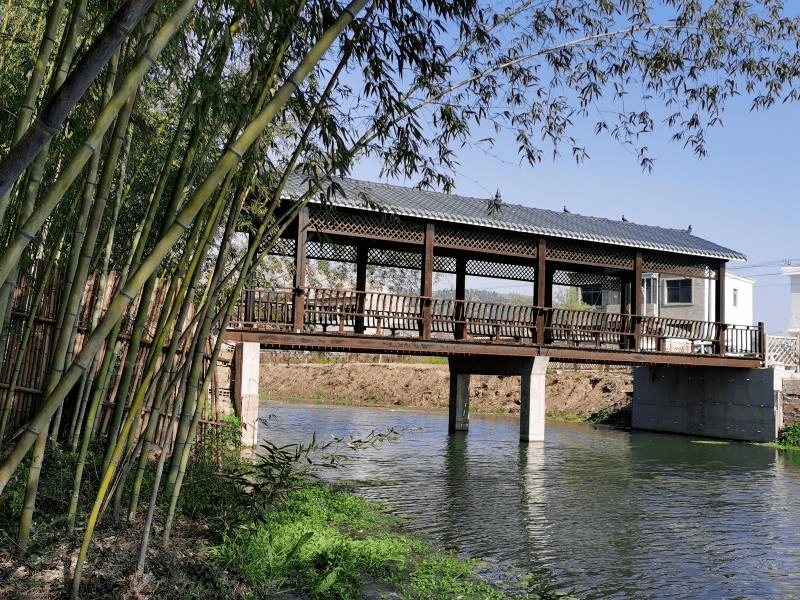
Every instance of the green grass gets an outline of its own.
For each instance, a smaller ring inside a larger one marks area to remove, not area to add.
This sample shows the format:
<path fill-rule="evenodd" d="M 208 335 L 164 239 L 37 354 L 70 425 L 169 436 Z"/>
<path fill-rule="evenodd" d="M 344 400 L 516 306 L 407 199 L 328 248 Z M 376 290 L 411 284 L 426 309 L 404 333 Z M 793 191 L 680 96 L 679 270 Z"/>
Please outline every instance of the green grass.
<path fill-rule="evenodd" d="M 553 420 L 568 423 L 583 423 L 587 422 L 586 417 L 581 411 L 571 411 L 557 410 L 548 412 L 546 416 Z"/>
<path fill-rule="evenodd" d="M 284 504 L 265 519 L 242 525 L 209 551 L 220 569 L 236 569 L 254 590 L 256 597 L 291 589 L 310 599 L 331 598 L 345 600 L 359 598 L 365 581 L 385 594 L 393 593 L 407 599 L 450 598 L 501 600 L 509 597 L 476 575 L 477 562 L 460 560 L 425 543 L 397 534 L 398 520 L 360 498 L 316 484 L 291 493 Z M 514 598 L 555 598 L 543 591 Z"/>

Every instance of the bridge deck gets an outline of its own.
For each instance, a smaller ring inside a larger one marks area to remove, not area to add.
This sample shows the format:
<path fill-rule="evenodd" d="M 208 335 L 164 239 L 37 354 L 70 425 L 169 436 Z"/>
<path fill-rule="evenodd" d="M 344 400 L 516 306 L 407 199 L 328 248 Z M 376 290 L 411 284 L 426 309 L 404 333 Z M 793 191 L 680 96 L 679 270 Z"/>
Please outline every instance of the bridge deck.
<path fill-rule="evenodd" d="M 495 303 L 408 295 L 314 288 L 304 288 L 298 293 L 292 290 L 246 290 L 237 305 L 225 335 L 227 340 L 257 342 L 267 348 L 324 351 L 338 351 L 450 356 L 548 356 L 558 361 L 626 364 L 716 366 L 751 368 L 763 365 L 764 334 L 762 328 L 691 320 Z"/>

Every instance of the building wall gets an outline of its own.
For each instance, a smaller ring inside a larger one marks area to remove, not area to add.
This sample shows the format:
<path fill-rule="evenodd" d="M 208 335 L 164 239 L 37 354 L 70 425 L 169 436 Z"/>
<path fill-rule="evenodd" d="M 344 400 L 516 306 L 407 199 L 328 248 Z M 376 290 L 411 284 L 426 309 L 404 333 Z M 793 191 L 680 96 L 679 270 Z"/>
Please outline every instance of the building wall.
<path fill-rule="evenodd" d="M 726 272 L 725 293 L 725 322 L 729 324 L 742 325 L 753 325 L 754 312 L 753 295 L 753 290 L 754 280 Z"/>
<path fill-rule="evenodd" d="M 790 313 L 789 332 L 800 334 L 800 267 L 783 267 L 783 273 L 790 277 Z"/>
<path fill-rule="evenodd" d="M 692 279 L 692 298 L 690 303 L 669 303 L 667 293 L 667 282 L 688 279 L 684 277 L 662 276 L 659 281 L 659 316 L 667 318 L 679 318 L 695 320 L 709 320 L 708 298 L 713 297 L 715 286 L 714 282 L 703 279 Z"/>

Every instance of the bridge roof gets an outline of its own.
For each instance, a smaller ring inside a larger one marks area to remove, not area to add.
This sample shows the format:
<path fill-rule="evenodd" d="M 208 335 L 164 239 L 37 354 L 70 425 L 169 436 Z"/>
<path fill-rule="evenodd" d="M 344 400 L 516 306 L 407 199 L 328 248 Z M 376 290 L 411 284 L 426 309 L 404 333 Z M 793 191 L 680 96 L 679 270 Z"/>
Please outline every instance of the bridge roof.
<path fill-rule="evenodd" d="M 501 210 L 489 216 L 487 199 L 462 196 L 344 178 L 335 178 L 343 193 L 333 195 L 329 201 L 333 206 L 392 214 L 429 220 L 520 232 L 557 238 L 563 238 L 726 260 L 747 260 L 743 254 L 693 235 L 688 231 L 634 223 L 504 203 Z M 301 175 L 294 175 L 287 184 L 283 194 L 290 198 L 297 198 L 305 193 L 309 186 L 307 178 Z"/>

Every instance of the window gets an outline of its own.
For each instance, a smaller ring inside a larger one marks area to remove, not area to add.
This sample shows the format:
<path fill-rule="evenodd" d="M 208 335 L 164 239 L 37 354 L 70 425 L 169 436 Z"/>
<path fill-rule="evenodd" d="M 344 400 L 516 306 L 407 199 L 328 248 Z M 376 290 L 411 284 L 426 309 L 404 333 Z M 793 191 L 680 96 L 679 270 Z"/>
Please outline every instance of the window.
<path fill-rule="evenodd" d="M 665 280 L 666 302 L 668 304 L 692 304 L 692 279 L 674 279 L 674 280 Z"/>
<path fill-rule="evenodd" d="M 603 302 L 603 291 L 601 286 L 597 285 L 586 285 L 581 287 L 581 299 L 583 303 L 592 306 L 600 306 Z"/>
<path fill-rule="evenodd" d="M 738 290 L 737 288 L 733 288 L 732 293 L 732 306 L 737 308 L 738 304 Z"/>

